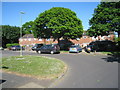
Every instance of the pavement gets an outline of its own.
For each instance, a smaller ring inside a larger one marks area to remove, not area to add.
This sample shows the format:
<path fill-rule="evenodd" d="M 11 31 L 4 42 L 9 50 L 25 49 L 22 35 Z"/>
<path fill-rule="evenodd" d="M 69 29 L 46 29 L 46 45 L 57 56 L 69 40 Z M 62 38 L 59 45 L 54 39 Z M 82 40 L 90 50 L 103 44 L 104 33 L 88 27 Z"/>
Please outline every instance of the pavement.
<path fill-rule="evenodd" d="M 1 75 L 2 73 L 2 78 L 0 79 L 2 86 L 2 88 L 45 88 L 49 87 L 50 84 L 54 82 L 54 80 L 44 80 L 40 79 L 42 80 L 36 78 L 28 77 L 20 75 L 16 75 L 12 73 L 2 72 L 0 72 Z"/>
<path fill-rule="evenodd" d="M 108 56 L 105 55 L 93 54 L 92 53 L 90 54 L 83 52 L 78 54 L 74 53 L 64 53 L 52 55 L 50 54 L 37 54 L 34 52 L 29 52 L 23 51 L 23 55 L 37 55 L 52 57 L 57 58 L 63 61 L 67 64 L 69 69 L 68 70 L 66 74 L 61 78 L 56 80 L 42 80 L 34 78 L 29 77 L 25 77 L 17 75 L 16 75 L 12 73 L 1 72 L 2 74 L 2 78 L 0 78 L 4 81 L 2 84 L 3 88 L 11 88 L 9 87 L 16 88 L 118 88 L 118 64 L 115 60 L 115 62 L 107 62 Z M 19 51 L 16 52 L 12 51 L 3 51 L 2 56 L 2 57 L 6 57 L 10 56 L 19 55 Z"/>

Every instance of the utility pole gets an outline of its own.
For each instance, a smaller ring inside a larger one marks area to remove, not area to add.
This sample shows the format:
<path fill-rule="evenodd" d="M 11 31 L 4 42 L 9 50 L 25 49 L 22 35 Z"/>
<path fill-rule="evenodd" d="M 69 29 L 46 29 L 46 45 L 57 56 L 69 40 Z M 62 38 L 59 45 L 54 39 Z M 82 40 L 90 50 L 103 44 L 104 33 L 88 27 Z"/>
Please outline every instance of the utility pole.
<path fill-rule="evenodd" d="M 20 17 L 21 15 L 20 20 L 21 24 L 20 31 L 20 37 L 22 40 L 22 14 L 26 14 L 22 11 L 19 13 L 21 14 Z M 21 44 L 20 55 L 20 56 L 24 55 L 22 53 L 22 46 Z"/>

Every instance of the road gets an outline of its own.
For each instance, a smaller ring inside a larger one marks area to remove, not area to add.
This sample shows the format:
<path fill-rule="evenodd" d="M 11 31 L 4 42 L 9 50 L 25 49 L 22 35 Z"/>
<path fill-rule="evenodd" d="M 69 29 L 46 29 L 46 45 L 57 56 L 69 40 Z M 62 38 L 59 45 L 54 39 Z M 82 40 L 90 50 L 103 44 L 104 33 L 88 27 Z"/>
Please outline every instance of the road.
<path fill-rule="evenodd" d="M 104 60 L 108 58 L 108 56 L 102 55 L 89 55 L 81 53 L 82 54 L 69 53 L 71 54 L 57 54 L 53 55 L 47 54 L 41 54 L 41 55 L 46 56 L 52 57 L 60 59 L 65 62 L 68 66 L 69 69 L 68 70 L 65 76 L 61 79 L 51 83 L 49 86 L 51 88 L 118 88 L 118 63 L 116 62 L 108 62 Z M 2 53 L 2 57 L 5 57 L 19 55 L 19 51 L 3 51 Z M 40 55 L 34 52 L 23 52 L 23 55 Z M 7 77 L 3 76 L 3 80 L 4 79 L 6 80 Z M 6 84 L 10 84 L 11 83 L 6 83 Z M 5 85 L 5 83 L 3 84 Z"/>

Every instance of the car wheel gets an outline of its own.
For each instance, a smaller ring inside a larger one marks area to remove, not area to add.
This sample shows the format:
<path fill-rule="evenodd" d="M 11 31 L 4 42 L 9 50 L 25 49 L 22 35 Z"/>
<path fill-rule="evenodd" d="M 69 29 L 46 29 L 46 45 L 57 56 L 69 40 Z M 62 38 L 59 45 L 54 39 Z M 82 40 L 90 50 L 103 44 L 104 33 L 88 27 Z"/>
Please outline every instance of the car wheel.
<path fill-rule="evenodd" d="M 49 53 L 54 54 L 54 52 L 52 51 Z"/>
<path fill-rule="evenodd" d="M 36 52 L 40 53 L 38 54 L 41 54 L 41 51 L 40 50 Z"/>

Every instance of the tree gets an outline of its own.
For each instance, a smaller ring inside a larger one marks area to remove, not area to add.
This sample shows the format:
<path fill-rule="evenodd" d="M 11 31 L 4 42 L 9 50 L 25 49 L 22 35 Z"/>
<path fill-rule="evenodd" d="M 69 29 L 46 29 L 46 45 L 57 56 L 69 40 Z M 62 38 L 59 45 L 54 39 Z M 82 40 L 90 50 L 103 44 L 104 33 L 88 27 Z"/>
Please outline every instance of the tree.
<path fill-rule="evenodd" d="M 23 31 L 25 34 L 32 34 L 33 32 L 33 26 L 34 22 L 32 21 L 28 21 L 30 22 L 26 22 L 26 23 L 22 25 Z"/>
<path fill-rule="evenodd" d="M 93 16 L 90 20 L 89 23 L 91 26 L 88 30 L 88 34 L 91 36 L 108 35 L 110 31 L 114 31 L 118 33 L 118 37 L 120 38 L 120 1 L 118 2 L 102 2 L 96 7 L 98 8 L 95 8 Z"/>
<path fill-rule="evenodd" d="M 81 20 L 77 18 L 76 13 L 72 11 L 69 9 L 61 7 L 54 7 L 50 9 L 45 11 L 38 16 L 34 22 L 34 32 L 33 30 L 35 37 L 48 38 L 50 38 L 52 36 L 53 38 L 58 40 L 59 43 L 59 40 L 62 36 L 65 39 L 75 39 L 82 36 L 83 30 L 82 24 Z"/>
<path fill-rule="evenodd" d="M 13 26 L 5 25 L 1 25 L 2 28 L 0 28 L 1 33 L 2 32 L 1 36 L 2 34 L 2 47 L 6 47 L 6 44 L 11 43 L 18 43 L 18 42 L 20 35 L 20 27 Z"/>

